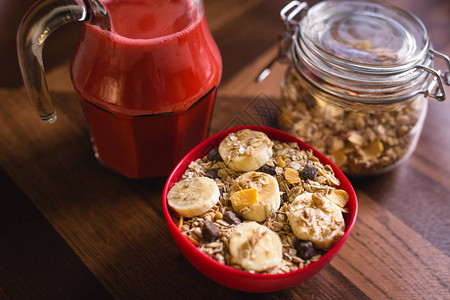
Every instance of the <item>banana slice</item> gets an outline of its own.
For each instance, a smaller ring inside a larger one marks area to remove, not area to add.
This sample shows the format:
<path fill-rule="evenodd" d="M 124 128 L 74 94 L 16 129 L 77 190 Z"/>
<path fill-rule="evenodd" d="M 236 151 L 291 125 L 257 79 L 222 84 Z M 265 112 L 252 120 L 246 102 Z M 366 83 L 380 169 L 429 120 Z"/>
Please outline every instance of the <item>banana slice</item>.
<path fill-rule="evenodd" d="M 268 228 L 255 222 L 244 222 L 237 226 L 230 236 L 229 243 L 230 254 L 236 263 L 242 266 L 245 270 L 260 272 L 276 266 L 282 261 L 282 244 L 279 236 Z"/>
<path fill-rule="evenodd" d="M 234 180 L 231 186 L 229 194 L 231 195 L 230 198 L 233 209 L 246 220 L 257 221 L 263 221 L 279 208 L 280 204 L 280 193 L 277 180 L 273 176 L 260 172 L 249 172 L 240 176 Z"/>
<path fill-rule="evenodd" d="M 206 177 L 197 177 L 195 178 L 189 178 L 178 182 L 172 187 L 167 196 L 169 206 L 179 214 L 185 217 L 191 217 L 200 215 L 206 212 L 214 206 L 219 201 L 220 193 L 218 186 L 214 180 Z"/>
<path fill-rule="evenodd" d="M 311 241 L 316 248 L 323 249 L 330 249 L 344 233 L 345 225 L 343 217 L 340 208 L 335 204 L 320 194 L 312 193 L 303 193 L 297 197 L 289 206 L 289 222 L 296 237 L 303 240 Z"/>
<path fill-rule="evenodd" d="M 219 153 L 227 166 L 236 171 L 241 171 L 245 172 L 257 170 L 261 167 L 271 158 L 273 151 L 272 149 L 273 143 L 267 136 L 267 135 L 261 132 L 248 129 L 246 129 L 230 134 L 219 144 Z"/>

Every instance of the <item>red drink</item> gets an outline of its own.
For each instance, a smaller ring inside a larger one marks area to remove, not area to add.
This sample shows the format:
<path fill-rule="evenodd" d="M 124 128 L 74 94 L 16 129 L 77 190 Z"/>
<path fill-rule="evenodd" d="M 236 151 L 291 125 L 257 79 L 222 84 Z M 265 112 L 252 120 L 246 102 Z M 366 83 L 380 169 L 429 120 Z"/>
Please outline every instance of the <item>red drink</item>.
<path fill-rule="evenodd" d="M 102 1 L 109 13 L 112 24 L 111 32 L 102 30 L 95 26 L 84 23 L 79 46 L 72 62 L 71 74 L 74 86 L 82 99 L 81 103 L 90 127 L 97 157 L 104 164 L 129 177 L 140 178 L 167 175 L 186 152 L 206 137 L 217 86 L 220 79 L 222 65 L 218 49 L 209 31 L 204 14 L 202 5 L 194 5 L 189 1 L 106 1 Z"/>

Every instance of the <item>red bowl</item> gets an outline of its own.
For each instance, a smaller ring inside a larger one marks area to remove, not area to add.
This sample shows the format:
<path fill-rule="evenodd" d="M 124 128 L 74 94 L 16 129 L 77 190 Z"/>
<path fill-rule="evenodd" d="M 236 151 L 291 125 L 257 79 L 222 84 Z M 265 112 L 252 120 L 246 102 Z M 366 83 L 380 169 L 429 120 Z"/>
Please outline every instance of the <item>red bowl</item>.
<path fill-rule="evenodd" d="M 358 206 L 356 195 L 354 190 L 350 183 L 343 173 L 327 158 L 322 154 L 304 142 L 284 132 L 268 127 L 252 125 L 254 126 L 240 126 L 225 130 L 214 135 L 202 142 L 189 152 L 176 166 L 168 178 L 163 191 L 162 202 L 164 214 L 168 227 L 175 242 L 181 251 L 185 256 L 198 270 L 211 279 L 220 284 L 233 289 L 249 292 L 270 292 L 282 290 L 295 286 L 304 281 L 310 278 L 325 267 L 338 252 L 346 241 L 356 221 Z M 178 181 L 191 162 L 199 158 L 203 158 L 212 148 L 216 148 L 220 143 L 229 133 L 241 130 L 246 128 L 263 132 L 271 139 L 286 142 L 295 142 L 299 145 L 300 149 L 312 149 L 315 156 L 324 164 L 329 164 L 334 171 L 336 177 L 340 180 L 340 184 L 339 188 L 345 190 L 349 195 L 349 200 L 346 207 L 349 211 L 345 218 L 346 228 L 345 233 L 337 243 L 324 255 L 317 261 L 301 269 L 283 274 L 254 274 L 236 269 L 222 264 L 209 257 L 197 249 L 178 229 L 171 217 L 167 203 L 167 195 L 172 186 Z"/>

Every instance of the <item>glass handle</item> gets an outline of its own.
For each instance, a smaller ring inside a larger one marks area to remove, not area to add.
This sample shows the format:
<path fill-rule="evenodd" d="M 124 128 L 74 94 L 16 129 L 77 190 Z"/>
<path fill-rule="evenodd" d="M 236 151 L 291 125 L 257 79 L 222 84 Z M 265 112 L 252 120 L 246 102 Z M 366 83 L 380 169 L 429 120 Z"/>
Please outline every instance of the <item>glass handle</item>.
<path fill-rule="evenodd" d="M 437 57 L 443 60 L 446 64 L 447 69 L 444 72 L 444 74 L 441 74 L 441 70 L 435 70 L 434 68 L 421 65 L 414 66 L 413 68 L 421 69 L 431 74 L 433 77 L 429 85 L 427 90 L 424 90 L 417 92 L 425 95 L 425 97 L 429 96 L 437 100 L 442 101 L 446 100 L 446 94 L 444 84 L 450 85 L 450 61 L 449 57 L 433 49 L 430 48 L 431 58 Z"/>
<path fill-rule="evenodd" d="M 425 98 L 429 96 L 437 100 L 442 101 L 446 99 L 446 95 L 442 78 L 440 72 L 441 74 L 440 70 L 437 71 L 431 68 L 425 66 L 419 65 L 418 65 L 414 67 L 420 69 L 421 69 L 429 73 L 433 76 L 433 78 L 430 83 L 427 90 L 420 91 L 419 93 L 425 94 Z M 436 85 L 437 82 L 437 87 Z"/>
<path fill-rule="evenodd" d="M 450 85 L 450 58 L 446 55 L 433 49 L 430 49 L 430 53 L 436 57 L 441 58 L 446 63 L 447 67 L 447 68 L 442 77 L 444 81 L 447 85 Z"/>
<path fill-rule="evenodd" d="M 22 20 L 17 35 L 17 45 L 18 57 L 24 83 L 29 97 L 37 112 L 43 121 L 50 124 L 56 121 L 56 114 L 48 89 L 42 57 L 42 51 L 46 40 L 51 33 L 61 26 L 69 22 L 78 21 L 85 21 L 98 26 L 106 30 L 110 30 L 110 25 L 109 18 L 105 9 L 97 0 L 45 0 L 37 3 L 30 8 Z"/>

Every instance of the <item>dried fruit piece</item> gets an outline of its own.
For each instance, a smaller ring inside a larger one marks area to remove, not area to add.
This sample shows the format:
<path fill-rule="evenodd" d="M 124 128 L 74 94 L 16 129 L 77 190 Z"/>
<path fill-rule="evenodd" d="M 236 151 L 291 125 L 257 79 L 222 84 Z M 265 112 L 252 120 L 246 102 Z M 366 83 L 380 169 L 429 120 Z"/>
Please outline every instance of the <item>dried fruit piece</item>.
<path fill-rule="evenodd" d="M 346 205 L 349 199 L 349 197 L 348 193 L 344 190 L 339 189 L 331 192 L 331 194 L 327 195 L 326 198 L 337 205 L 342 208 Z"/>
<path fill-rule="evenodd" d="M 332 155 L 332 159 L 334 163 L 335 163 L 337 167 L 340 167 L 346 163 L 347 159 L 347 157 L 342 150 L 331 153 L 333 154 Z"/>
<path fill-rule="evenodd" d="M 227 210 L 223 215 L 223 220 L 224 220 L 228 223 L 232 225 L 237 225 L 241 223 L 241 220 L 236 215 L 233 211 L 229 210 Z"/>
<path fill-rule="evenodd" d="M 195 246 L 199 246 L 200 244 L 197 240 L 190 235 L 186 237 L 188 238 L 188 240 L 192 242 Z"/>
<path fill-rule="evenodd" d="M 278 166 L 282 168 L 283 168 L 287 165 L 286 164 L 282 157 L 280 156 L 278 156 L 275 160 Z"/>
<path fill-rule="evenodd" d="M 247 220 L 258 221 L 263 221 L 275 212 L 280 207 L 280 193 L 278 183 L 274 177 L 262 172 L 249 172 L 240 176 L 234 180 L 229 191 L 231 198 L 230 198 L 234 211 Z"/>
<path fill-rule="evenodd" d="M 253 189 L 249 189 L 243 190 L 233 193 L 230 199 L 234 209 L 238 211 L 250 206 L 259 202 L 258 197 L 258 190 L 255 188 L 251 188 Z"/>
<path fill-rule="evenodd" d="M 220 235 L 220 231 L 211 221 L 205 220 L 202 229 L 202 235 L 204 240 L 208 242 L 212 242 L 217 239 Z"/>
<path fill-rule="evenodd" d="M 298 256 L 304 260 L 308 260 L 314 256 L 315 252 L 312 242 L 309 241 L 297 240 L 294 245 L 294 246 L 297 251 L 297 256 Z"/>
<path fill-rule="evenodd" d="M 382 152 L 383 152 L 384 148 L 383 144 L 381 140 L 374 140 L 376 141 L 372 141 L 368 146 L 363 149 L 363 154 L 366 158 L 370 159 L 374 159 L 379 157 Z"/>
<path fill-rule="evenodd" d="M 352 131 L 347 139 L 349 141 L 353 144 L 357 145 L 361 145 L 360 146 L 364 144 L 364 140 L 363 136 L 362 136 L 355 131 Z"/>
<path fill-rule="evenodd" d="M 318 172 L 319 170 L 318 168 L 312 165 L 307 163 L 304 168 L 301 172 L 301 177 L 306 179 L 315 180 Z"/>
<path fill-rule="evenodd" d="M 294 169 L 290 168 L 286 168 L 284 172 L 284 177 L 288 183 L 293 184 L 299 183 L 300 181 L 300 179 L 298 171 Z"/>
<path fill-rule="evenodd" d="M 344 148 L 345 144 L 345 143 L 342 139 L 338 138 L 333 138 L 333 139 L 330 146 L 329 147 L 329 151 L 332 153 L 340 150 Z"/>
<path fill-rule="evenodd" d="M 282 127 L 287 128 L 292 128 L 293 122 L 291 118 L 286 114 L 282 114 L 279 119 L 279 121 Z"/>

